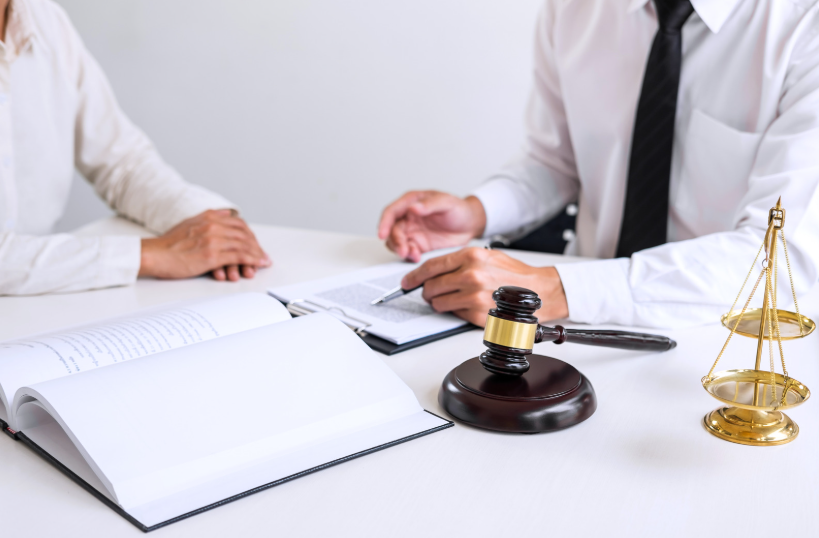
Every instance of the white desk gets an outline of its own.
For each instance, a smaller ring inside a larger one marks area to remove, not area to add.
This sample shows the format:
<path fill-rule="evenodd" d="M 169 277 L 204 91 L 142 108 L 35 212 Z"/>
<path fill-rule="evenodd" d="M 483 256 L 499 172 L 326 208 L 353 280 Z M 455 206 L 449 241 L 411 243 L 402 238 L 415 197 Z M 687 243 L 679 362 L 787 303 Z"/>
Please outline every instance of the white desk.
<path fill-rule="evenodd" d="M 700 386 L 728 332 L 718 325 L 666 332 L 680 343 L 674 351 L 657 355 L 544 343 L 537 351 L 569 361 L 591 379 L 600 402 L 596 414 L 583 424 L 561 432 L 535 435 L 496 434 L 461 425 L 297 480 L 153 532 L 152 536 L 221 537 L 230 536 L 720 536 L 779 536 L 784 532 L 812 536 L 819 531 L 819 402 L 811 401 L 790 413 L 802 430 L 793 444 L 772 448 L 753 448 L 722 442 L 705 432 L 700 420 L 718 404 Z M 136 286 L 67 295 L 0 299 L 0 340 L 129 312 L 141 307 L 177 299 L 265 288 L 321 277 L 395 259 L 373 238 L 256 225 L 257 236 L 276 264 L 250 281 L 224 284 L 204 278 L 180 282 L 140 281 Z M 3 436 L 0 441 L 0 536 L 85 537 L 137 536 L 143 534 L 17 442 Z M 442 379 L 451 368 L 482 351 L 481 332 L 474 331 L 384 359 L 414 391 L 424 407 L 441 415 L 436 396 Z M 784 344 L 791 375 L 819 391 L 819 335 Z M 756 342 L 736 336 L 721 367 L 751 367 Z M 87 233 L 134 229 L 124 222 L 104 221 L 83 230 Z M 819 297 L 801 302 L 805 314 L 817 319 Z M 554 257 L 525 253 L 525 260 L 547 264 Z"/>

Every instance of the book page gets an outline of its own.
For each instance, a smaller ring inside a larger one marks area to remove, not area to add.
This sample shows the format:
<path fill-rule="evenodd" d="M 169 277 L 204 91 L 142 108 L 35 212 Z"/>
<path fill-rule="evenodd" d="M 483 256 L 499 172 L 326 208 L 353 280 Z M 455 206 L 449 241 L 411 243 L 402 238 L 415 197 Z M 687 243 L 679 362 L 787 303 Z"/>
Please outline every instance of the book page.
<path fill-rule="evenodd" d="M 182 347 L 289 319 L 290 315 L 279 302 L 262 293 L 245 293 L 220 296 L 159 306 L 141 312 L 104 322 L 69 329 L 65 331 L 36 336 L 0 344 L 0 418 L 6 416 L 7 397 L 11 397 L 20 386 L 74 374 Z"/>
<path fill-rule="evenodd" d="M 365 329 L 369 333 L 394 343 L 401 344 L 462 326 L 468 323 L 451 314 L 435 312 L 423 299 L 420 289 L 388 302 L 377 305 L 370 304 L 373 300 L 399 285 L 403 276 L 419 265 L 397 262 L 377 266 L 337 276 L 290 286 L 279 287 L 270 290 L 271 295 L 285 302 L 297 301 L 299 306 L 314 312 L 326 311 L 353 327 Z M 441 255 L 441 251 L 433 254 Z"/>
<path fill-rule="evenodd" d="M 423 412 L 411 390 L 351 330 L 330 315 L 316 314 L 114 365 L 21 388 L 15 397 L 14 409 L 22 408 L 20 422 L 23 432 L 29 419 L 24 409 L 35 399 L 63 428 L 119 505 L 129 511 L 186 495 L 186 491 L 206 491 L 209 498 L 228 494 L 217 487 L 226 478 L 251 467 L 297 454 L 309 447 Z"/>

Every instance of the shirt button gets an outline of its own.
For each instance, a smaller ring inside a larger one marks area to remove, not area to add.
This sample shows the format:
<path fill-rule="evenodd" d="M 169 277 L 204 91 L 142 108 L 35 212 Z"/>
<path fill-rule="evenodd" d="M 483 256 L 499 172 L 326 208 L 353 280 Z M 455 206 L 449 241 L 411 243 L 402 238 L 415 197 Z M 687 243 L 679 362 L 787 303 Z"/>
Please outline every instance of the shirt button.
<path fill-rule="evenodd" d="M 567 229 L 563 231 L 562 236 L 563 240 L 567 242 L 570 242 L 574 240 L 576 236 L 574 231 L 570 229 Z"/>

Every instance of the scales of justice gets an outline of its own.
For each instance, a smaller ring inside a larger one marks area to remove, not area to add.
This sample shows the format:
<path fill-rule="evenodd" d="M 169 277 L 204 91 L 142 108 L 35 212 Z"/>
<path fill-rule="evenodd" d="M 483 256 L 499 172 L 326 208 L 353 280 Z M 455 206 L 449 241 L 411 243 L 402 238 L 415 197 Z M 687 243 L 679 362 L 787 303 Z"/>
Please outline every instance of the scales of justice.
<path fill-rule="evenodd" d="M 750 270 L 729 312 L 721 317 L 722 324 L 731 331 L 710 371 L 701 381 L 706 391 L 725 405 L 704 416 L 704 425 L 709 432 L 721 439 L 741 444 L 757 446 L 771 446 L 785 444 L 795 439 L 799 431 L 797 424 L 782 411 L 801 405 L 809 398 L 810 392 L 806 386 L 789 376 L 785 362 L 782 341 L 806 337 L 815 330 L 815 322 L 800 314 L 793 283 L 784 231 L 785 215 L 780 198 L 775 207 L 770 209 L 766 234 Z M 714 372 L 734 334 L 757 339 L 756 359 L 754 369 L 738 369 Z M 779 238 L 783 249 L 796 313 L 777 308 L 778 252 Z M 761 270 L 751 291 L 741 310 L 735 309 L 763 251 L 765 256 L 761 263 Z M 762 308 L 747 308 L 764 278 Z M 762 370 L 762 360 L 767 341 L 769 370 Z M 782 373 L 776 372 L 775 362 L 781 363 Z"/>

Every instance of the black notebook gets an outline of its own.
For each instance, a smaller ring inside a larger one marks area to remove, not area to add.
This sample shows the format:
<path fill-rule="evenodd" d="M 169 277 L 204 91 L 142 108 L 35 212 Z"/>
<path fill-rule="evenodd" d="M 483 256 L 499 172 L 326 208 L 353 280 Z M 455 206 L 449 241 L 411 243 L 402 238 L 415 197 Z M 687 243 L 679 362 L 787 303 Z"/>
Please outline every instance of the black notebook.
<path fill-rule="evenodd" d="M 270 289 L 269 293 L 283 303 L 292 314 L 297 316 L 318 312 L 330 313 L 354 330 L 371 348 L 384 354 L 391 355 L 451 336 L 475 329 L 476 327 L 450 313 L 437 313 L 424 300 L 420 289 L 380 305 L 371 305 L 373 300 L 399 285 L 403 276 L 419 265 L 398 262 L 370 267 L 338 276 Z"/>
<path fill-rule="evenodd" d="M 237 294 L 163 307 L 102 323 L 0 344 L 0 424 L 7 435 L 26 445 L 141 530 L 150 531 L 296 478 L 452 426 L 451 422 L 423 410 L 411 390 L 341 322 L 326 314 L 292 319 L 278 302 L 263 294 Z"/>

